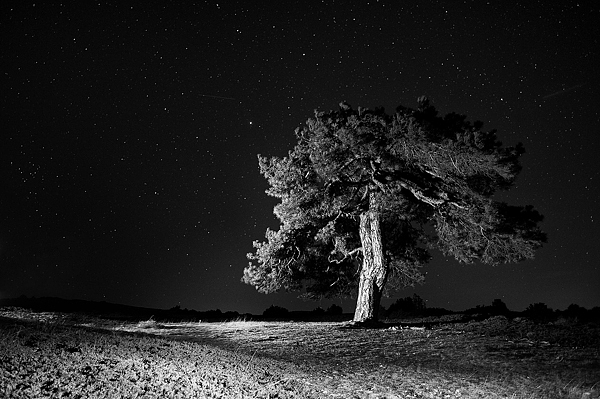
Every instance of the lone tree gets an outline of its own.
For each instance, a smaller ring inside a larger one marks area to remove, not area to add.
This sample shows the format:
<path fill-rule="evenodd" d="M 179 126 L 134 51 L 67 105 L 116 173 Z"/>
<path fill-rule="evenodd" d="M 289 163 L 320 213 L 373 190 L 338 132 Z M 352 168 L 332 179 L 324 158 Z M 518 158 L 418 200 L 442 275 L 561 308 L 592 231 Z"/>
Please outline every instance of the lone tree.
<path fill-rule="evenodd" d="M 281 199 L 273 211 L 282 223 L 278 231 L 267 229 L 265 242 L 254 241 L 255 252 L 247 255 L 250 261 L 241 280 L 265 293 L 306 289 L 305 297 L 315 298 L 350 295 L 358 291 L 354 322 L 360 323 L 377 321 L 383 291 L 421 283 L 424 278 L 419 269 L 430 259 L 429 248 L 436 248 L 462 262 L 470 263 L 476 260 L 493 265 L 530 259 L 547 238 L 537 225 L 543 218 L 532 206 L 512 206 L 491 199 L 496 190 L 509 190 L 521 169 L 519 158 L 524 152 L 522 145 L 503 147 L 493 131 L 483 131 L 481 122 L 468 123 L 465 116 L 454 113 L 441 117 L 425 97 L 419 97 L 417 110 L 399 106 L 394 115 L 387 115 L 383 109 L 355 109 L 343 102 L 338 111 L 318 112 L 301 128 L 296 129 L 297 145 L 285 158 L 259 156 L 260 170 L 270 184 L 267 194 Z"/>

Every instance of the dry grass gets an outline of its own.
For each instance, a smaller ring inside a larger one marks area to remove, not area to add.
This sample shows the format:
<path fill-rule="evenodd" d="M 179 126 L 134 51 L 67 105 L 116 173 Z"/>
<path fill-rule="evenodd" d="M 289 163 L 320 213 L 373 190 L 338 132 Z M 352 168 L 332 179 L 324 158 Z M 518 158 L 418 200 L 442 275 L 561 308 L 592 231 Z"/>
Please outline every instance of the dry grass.
<path fill-rule="evenodd" d="M 77 336 L 91 334 L 74 347 L 80 348 L 79 358 L 85 359 L 89 367 L 96 367 L 113 346 L 121 348 L 118 357 L 130 359 L 143 358 L 142 363 L 126 366 L 147 383 L 154 381 L 149 392 L 158 392 L 173 383 L 174 375 L 178 376 L 179 392 L 195 392 L 202 379 L 221 381 L 233 372 L 235 376 L 223 389 L 214 391 L 225 397 L 324 397 L 337 398 L 509 398 L 522 399 L 599 397 L 600 371 L 600 334 L 597 326 L 540 326 L 525 320 L 517 321 L 496 318 L 477 323 L 439 325 L 430 329 L 413 328 L 355 329 L 343 328 L 343 323 L 314 323 L 233 321 L 225 323 L 158 323 L 153 321 L 127 324 L 70 320 L 71 324 L 98 327 L 113 333 L 104 334 L 71 327 L 68 333 Z M 27 347 L 27 340 L 13 332 L 2 335 L 5 348 L 9 339 L 12 346 Z M 100 370 L 111 377 L 125 365 L 114 361 Z M 175 373 L 180 369 L 188 371 L 169 375 L 165 383 L 157 382 L 158 369 Z M 90 348 L 90 340 L 100 342 L 98 336 L 110 337 L 110 343 Z M 57 338 L 50 347 L 37 345 L 39 352 L 56 351 Z M 270 385 L 256 383 L 262 372 L 270 376 Z M 198 364 L 206 365 L 200 373 Z M 130 382 L 138 390 L 139 383 Z"/>

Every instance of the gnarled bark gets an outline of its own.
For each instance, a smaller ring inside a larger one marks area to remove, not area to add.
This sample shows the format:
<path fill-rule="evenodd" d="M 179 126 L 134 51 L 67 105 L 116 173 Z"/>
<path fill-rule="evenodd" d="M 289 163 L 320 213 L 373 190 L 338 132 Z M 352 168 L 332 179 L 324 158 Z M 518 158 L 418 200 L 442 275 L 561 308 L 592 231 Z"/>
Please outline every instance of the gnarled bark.
<path fill-rule="evenodd" d="M 372 209 L 360 215 L 360 235 L 362 243 L 363 253 L 363 261 L 360 276 L 357 302 L 353 321 L 362 323 L 367 322 L 373 322 L 378 320 L 378 313 L 383 289 L 388 275 L 388 271 L 384 259 L 380 225 L 379 214 L 376 210 Z"/>

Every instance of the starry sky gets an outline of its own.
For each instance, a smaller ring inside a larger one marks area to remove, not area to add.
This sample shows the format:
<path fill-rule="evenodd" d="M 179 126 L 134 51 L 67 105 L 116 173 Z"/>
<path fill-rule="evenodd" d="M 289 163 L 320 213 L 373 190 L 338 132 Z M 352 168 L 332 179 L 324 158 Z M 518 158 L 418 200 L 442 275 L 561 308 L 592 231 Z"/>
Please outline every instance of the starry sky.
<path fill-rule="evenodd" d="M 295 143 L 294 129 L 311 117 L 314 109 L 334 110 L 343 99 L 355 107 L 384 107 L 391 113 L 399 104 L 414 107 L 418 96 L 426 95 L 442 114 L 454 111 L 484 122 L 507 145 L 524 143 L 523 170 L 514 189 L 497 197 L 516 205 L 534 204 L 546 217 L 543 227 L 550 239 L 533 261 L 501 266 L 462 265 L 435 252 L 423 286 L 401 291 L 383 303 L 417 293 L 432 307 L 460 310 L 502 299 L 512 310 L 523 310 L 531 303 L 542 302 L 557 310 L 574 303 L 589 308 L 600 305 L 599 197 L 600 101 L 599 78 L 600 14 L 598 5 L 570 2 L 518 1 L 289 1 L 63 2 L 7 1 L 0 8 L 0 297 L 53 296 L 159 308 L 217 309 L 259 313 L 273 304 L 293 310 L 308 310 L 336 303 L 353 312 L 354 300 L 305 302 L 294 293 L 263 295 L 239 281 L 254 240 L 263 240 L 266 227 L 277 228 L 278 222 L 271 212 L 277 200 L 265 195 L 266 181 L 258 172 L 257 155 L 285 156 Z"/>

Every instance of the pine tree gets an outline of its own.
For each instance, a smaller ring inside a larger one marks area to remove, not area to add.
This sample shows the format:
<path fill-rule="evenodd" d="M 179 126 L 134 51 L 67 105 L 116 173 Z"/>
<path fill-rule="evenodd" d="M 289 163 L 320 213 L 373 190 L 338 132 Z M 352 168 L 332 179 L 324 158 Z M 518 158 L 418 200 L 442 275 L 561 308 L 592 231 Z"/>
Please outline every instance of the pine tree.
<path fill-rule="evenodd" d="M 316 112 L 303 128 L 296 129 L 297 145 L 285 158 L 259 156 L 259 169 L 270 185 L 267 194 L 280 199 L 273 212 L 282 221 L 278 231 L 267 229 L 265 242 L 254 241 L 255 252 L 248 255 L 250 262 L 244 271 L 243 281 L 254 286 L 263 293 L 306 289 L 306 296 L 313 298 L 358 294 L 354 322 L 361 323 L 376 322 L 383 292 L 422 282 L 424 278 L 419 269 L 430 259 L 429 248 L 436 248 L 462 262 L 470 263 L 476 261 L 493 265 L 530 259 L 546 238 L 537 225 L 543 218 L 532 206 L 512 206 L 492 199 L 496 191 L 510 189 L 521 169 L 519 158 L 524 152 L 522 145 L 503 147 L 494 130 L 484 131 L 481 122 L 469 123 L 464 116 L 452 113 L 441 118 L 425 97 L 419 97 L 417 110 L 399 106 L 394 115 L 387 115 L 383 109 L 355 109 L 342 102 L 338 111 Z"/>

